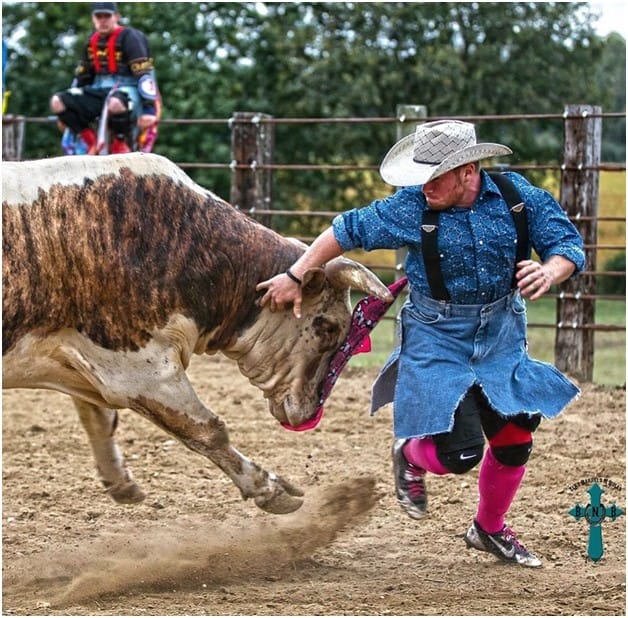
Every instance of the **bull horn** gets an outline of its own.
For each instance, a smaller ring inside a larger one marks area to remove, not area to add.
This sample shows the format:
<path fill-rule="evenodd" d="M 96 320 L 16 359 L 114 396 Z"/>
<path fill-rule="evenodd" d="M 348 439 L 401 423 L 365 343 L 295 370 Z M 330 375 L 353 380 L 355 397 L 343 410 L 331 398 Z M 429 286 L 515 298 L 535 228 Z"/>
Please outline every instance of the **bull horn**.
<path fill-rule="evenodd" d="M 328 279 L 334 287 L 349 288 L 367 293 L 387 302 L 391 302 L 394 298 L 388 289 L 371 270 L 359 263 L 344 257 L 339 257 L 330 261 L 325 268 L 325 272 Z"/>

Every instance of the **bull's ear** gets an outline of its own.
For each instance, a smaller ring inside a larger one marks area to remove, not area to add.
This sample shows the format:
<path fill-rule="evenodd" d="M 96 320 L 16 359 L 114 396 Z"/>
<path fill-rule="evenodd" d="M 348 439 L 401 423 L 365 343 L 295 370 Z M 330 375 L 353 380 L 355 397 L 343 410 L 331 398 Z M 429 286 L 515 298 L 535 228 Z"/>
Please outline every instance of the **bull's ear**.
<path fill-rule="evenodd" d="M 305 271 L 302 282 L 302 293 L 305 295 L 314 295 L 320 293 L 324 286 L 326 274 L 322 268 L 312 268 Z"/>
<path fill-rule="evenodd" d="M 325 272 L 329 281 L 334 287 L 343 288 L 350 288 L 367 293 L 387 302 L 391 302 L 394 299 L 387 287 L 367 268 L 359 263 L 344 257 L 338 257 L 328 263 L 325 268 Z"/>

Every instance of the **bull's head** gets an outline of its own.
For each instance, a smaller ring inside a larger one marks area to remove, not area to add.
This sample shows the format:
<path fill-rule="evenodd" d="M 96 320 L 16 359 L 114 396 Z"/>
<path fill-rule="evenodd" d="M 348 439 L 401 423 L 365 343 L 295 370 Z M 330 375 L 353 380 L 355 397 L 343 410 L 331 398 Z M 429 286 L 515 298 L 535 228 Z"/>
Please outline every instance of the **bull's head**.
<path fill-rule="evenodd" d="M 291 308 L 275 313 L 264 307 L 257 320 L 238 340 L 236 348 L 226 353 L 237 360 L 240 370 L 253 384 L 261 389 L 268 400 L 271 413 L 279 422 L 293 426 L 301 425 L 316 414 L 322 385 L 332 356 L 346 337 L 350 325 L 351 309 L 349 298 L 350 289 L 358 290 L 385 300 L 392 300 L 389 290 L 373 273 L 359 263 L 340 257 L 329 262 L 324 269 L 316 268 L 306 271 L 303 276 L 302 292 L 303 296 L 302 315 L 300 319 L 295 318 Z"/>

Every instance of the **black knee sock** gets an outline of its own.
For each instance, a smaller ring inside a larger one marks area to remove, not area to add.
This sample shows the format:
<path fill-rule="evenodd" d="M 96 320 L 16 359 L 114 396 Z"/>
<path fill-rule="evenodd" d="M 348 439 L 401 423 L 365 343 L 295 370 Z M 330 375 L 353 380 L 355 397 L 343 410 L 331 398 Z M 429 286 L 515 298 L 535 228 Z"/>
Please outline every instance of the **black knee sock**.
<path fill-rule="evenodd" d="M 57 115 L 60 120 L 72 131 L 77 134 L 81 133 L 87 126 L 81 120 L 79 115 L 73 110 L 66 109 Z"/>

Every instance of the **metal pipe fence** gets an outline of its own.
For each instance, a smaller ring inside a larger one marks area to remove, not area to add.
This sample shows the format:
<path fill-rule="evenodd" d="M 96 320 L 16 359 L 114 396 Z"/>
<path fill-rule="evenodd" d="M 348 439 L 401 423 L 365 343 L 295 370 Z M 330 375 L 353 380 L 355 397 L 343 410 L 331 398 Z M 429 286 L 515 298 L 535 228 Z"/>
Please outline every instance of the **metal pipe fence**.
<path fill-rule="evenodd" d="M 600 300 L 625 302 L 625 294 L 597 293 L 596 282 L 600 277 L 625 278 L 625 271 L 610 270 L 606 271 L 596 268 L 600 252 L 625 251 L 625 244 L 604 243 L 598 242 L 598 223 L 625 225 L 625 216 L 598 215 L 600 172 L 626 172 L 626 163 L 605 163 L 600 160 L 601 144 L 601 123 L 603 119 L 625 118 L 625 113 L 604 113 L 596 106 L 566 106 L 562 113 L 548 114 L 473 115 L 446 117 L 473 122 L 496 121 L 556 120 L 564 124 L 565 137 L 562 161 L 557 163 L 536 163 L 496 166 L 492 169 L 499 170 L 555 172 L 561 180 L 559 201 L 584 237 L 588 268 L 575 281 L 564 283 L 545 297 L 557 301 L 557 314 L 554 324 L 529 323 L 530 328 L 554 329 L 556 339 L 555 348 L 557 357 L 563 358 L 571 373 L 585 380 L 592 379 L 593 332 L 625 331 L 625 324 L 606 324 L 595 321 L 595 303 Z M 328 210 L 303 210 L 273 209 L 272 204 L 272 174 L 276 171 L 320 171 L 333 172 L 356 171 L 377 172 L 379 165 L 348 163 L 289 164 L 273 162 L 273 128 L 279 125 L 391 124 L 406 132 L 420 122 L 438 120 L 445 116 L 416 116 L 401 114 L 391 117 L 298 118 L 276 118 L 259 112 L 237 112 L 231 118 L 209 119 L 161 119 L 162 126 L 214 125 L 227 127 L 231 133 L 231 160 L 226 162 L 174 161 L 184 170 L 204 169 L 229 170 L 232 176 L 231 202 L 248 215 L 270 225 L 271 217 L 306 219 L 312 217 L 331 219 L 339 213 Z M 21 153 L 25 123 L 40 124 L 56 123 L 56 116 L 39 117 L 3 116 L 3 158 L 13 158 L 4 154 L 4 142 L 9 143 Z M 380 271 L 393 271 L 400 277 L 404 268 L 397 259 L 393 263 L 369 264 L 370 268 Z M 301 236 L 301 241 L 310 242 L 313 237 Z M 568 349 L 576 349 L 575 367 L 573 355 Z M 561 333 L 570 332 L 566 339 Z"/>

